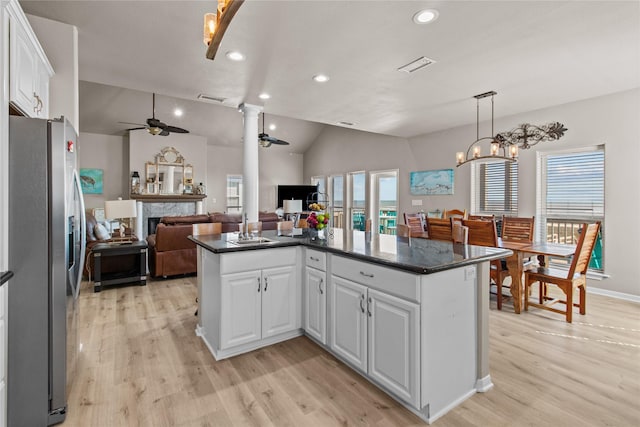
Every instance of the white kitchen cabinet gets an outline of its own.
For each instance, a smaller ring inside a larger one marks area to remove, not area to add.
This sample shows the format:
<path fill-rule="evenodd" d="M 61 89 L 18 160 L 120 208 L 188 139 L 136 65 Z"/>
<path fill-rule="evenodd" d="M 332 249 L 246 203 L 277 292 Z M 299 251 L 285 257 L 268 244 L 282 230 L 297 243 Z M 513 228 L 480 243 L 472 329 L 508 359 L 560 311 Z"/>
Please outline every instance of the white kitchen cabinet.
<path fill-rule="evenodd" d="M 307 266 L 305 270 L 305 301 L 304 328 L 306 333 L 318 341 L 323 344 L 327 344 L 326 323 L 326 303 L 327 299 L 326 290 L 326 272 Z"/>
<path fill-rule="evenodd" d="M 49 110 L 49 83 L 53 70 L 42 48 L 22 10 L 16 2 L 11 1 L 6 7 L 10 17 L 9 44 L 9 98 L 11 104 L 25 116 L 40 118 L 48 118 Z"/>
<path fill-rule="evenodd" d="M 230 274 L 221 276 L 221 299 L 227 303 L 221 305 L 221 349 L 226 349 L 266 338 L 296 329 L 296 306 L 295 275 L 293 265 L 275 268 Z"/>
<path fill-rule="evenodd" d="M 367 319 L 366 308 L 367 288 L 354 282 L 332 275 L 331 294 L 331 314 L 330 318 L 331 330 L 330 348 L 336 353 L 362 372 L 367 372 Z"/>
<path fill-rule="evenodd" d="M 304 306 L 304 329 L 307 334 L 323 345 L 327 345 L 327 321 L 326 317 L 327 303 L 326 268 L 326 253 L 310 249 L 306 249 L 305 254 Z"/>
<path fill-rule="evenodd" d="M 226 303 L 221 306 L 221 339 L 220 348 L 226 348 L 232 347 L 261 339 L 262 325 L 261 271 L 251 271 L 224 275 L 221 279 L 221 297 Z"/>
<path fill-rule="evenodd" d="M 420 312 L 418 304 L 368 287 L 349 279 L 331 275 L 331 299 L 330 320 L 331 330 L 330 347 L 332 351 L 376 382 L 385 387 L 398 397 L 414 406 L 419 408 L 420 398 L 419 388 L 420 374 Z M 376 278 L 365 268 L 356 268 L 347 273 L 355 278 L 361 275 L 367 279 Z M 390 282 L 389 287 L 398 283 Z M 396 272 L 390 271 L 390 276 Z"/>

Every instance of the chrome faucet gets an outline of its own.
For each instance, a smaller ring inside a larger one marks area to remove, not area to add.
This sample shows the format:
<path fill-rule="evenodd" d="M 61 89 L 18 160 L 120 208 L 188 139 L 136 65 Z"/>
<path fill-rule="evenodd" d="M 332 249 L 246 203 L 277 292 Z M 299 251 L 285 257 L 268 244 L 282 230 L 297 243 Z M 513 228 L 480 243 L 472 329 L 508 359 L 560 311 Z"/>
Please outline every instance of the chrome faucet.
<path fill-rule="evenodd" d="M 245 212 L 243 216 L 242 230 L 240 234 L 240 239 L 247 239 L 249 238 L 248 221 L 248 214 Z"/>

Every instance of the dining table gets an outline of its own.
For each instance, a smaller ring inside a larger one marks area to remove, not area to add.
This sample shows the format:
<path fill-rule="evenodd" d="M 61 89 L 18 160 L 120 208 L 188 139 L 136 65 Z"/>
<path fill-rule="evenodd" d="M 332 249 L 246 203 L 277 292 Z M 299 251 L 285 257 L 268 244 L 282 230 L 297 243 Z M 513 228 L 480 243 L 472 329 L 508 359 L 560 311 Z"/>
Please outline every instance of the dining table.
<path fill-rule="evenodd" d="M 504 240 L 500 237 L 498 240 L 498 247 L 511 250 L 514 253 L 506 259 L 507 268 L 512 281 L 510 287 L 510 291 L 514 301 L 514 310 L 516 314 L 520 314 L 522 308 L 523 288 L 522 278 L 524 270 L 524 260 L 526 256 L 536 255 L 542 267 L 545 262 L 545 257 L 554 257 L 567 258 L 575 254 L 576 246 L 572 245 L 544 242 L 529 242 Z"/>

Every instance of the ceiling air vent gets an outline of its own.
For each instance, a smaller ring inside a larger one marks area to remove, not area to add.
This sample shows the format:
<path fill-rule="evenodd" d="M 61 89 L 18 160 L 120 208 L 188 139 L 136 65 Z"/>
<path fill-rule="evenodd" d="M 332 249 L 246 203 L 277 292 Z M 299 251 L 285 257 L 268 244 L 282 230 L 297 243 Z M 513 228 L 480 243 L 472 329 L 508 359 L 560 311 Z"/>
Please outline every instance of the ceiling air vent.
<path fill-rule="evenodd" d="M 423 56 L 403 66 L 398 68 L 398 71 L 409 73 L 412 73 L 428 66 L 435 63 L 436 61 L 432 59 Z"/>
<path fill-rule="evenodd" d="M 227 99 L 204 94 L 202 94 L 202 93 L 197 95 L 197 99 L 208 102 L 222 103 Z"/>

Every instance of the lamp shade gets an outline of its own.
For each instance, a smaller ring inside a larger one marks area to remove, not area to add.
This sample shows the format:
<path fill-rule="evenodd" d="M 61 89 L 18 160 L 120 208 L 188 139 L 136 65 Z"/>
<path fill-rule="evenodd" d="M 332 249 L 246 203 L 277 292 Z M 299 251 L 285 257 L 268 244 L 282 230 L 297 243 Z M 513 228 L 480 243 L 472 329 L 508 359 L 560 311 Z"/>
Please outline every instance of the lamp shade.
<path fill-rule="evenodd" d="M 133 218 L 137 216 L 136 205 L 136 200 L 115 200 L 113 201 L 105 201 L 105 217 L 108 219 Z"/>
<path fill-rule="evenodd" d="M 283 209 L 285 213 L 295 213 L 302 212 L 302 200 L 283 200 Z"/>

